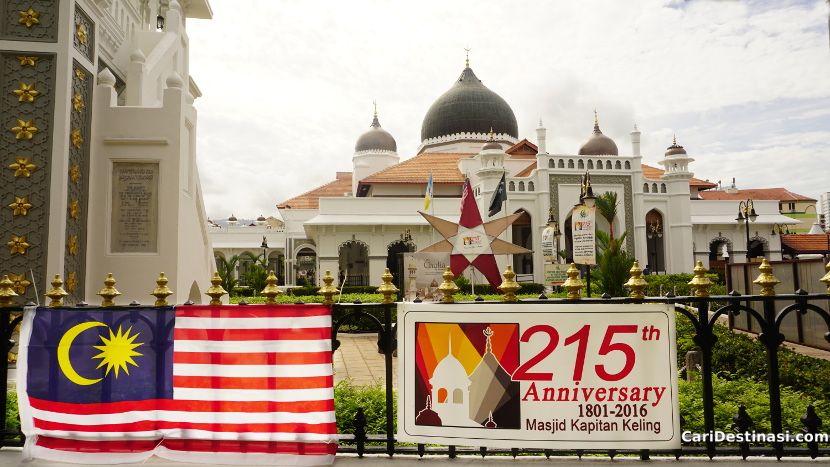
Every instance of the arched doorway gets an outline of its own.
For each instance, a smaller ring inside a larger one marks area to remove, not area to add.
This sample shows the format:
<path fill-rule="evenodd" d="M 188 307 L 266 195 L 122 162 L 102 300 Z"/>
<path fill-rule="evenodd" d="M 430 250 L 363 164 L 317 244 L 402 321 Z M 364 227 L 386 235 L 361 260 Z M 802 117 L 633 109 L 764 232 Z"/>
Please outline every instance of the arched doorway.
<path fill-rule="evenodd" d="M 339 248 L 339 278 L 338 282 L 342 284 L 345 278 L 345 285 L 350 286 L 365 286 L 369 285 L 369 272 L 368 245 L 361 241 L 357 240 L 351 240 L 341 244 Z"/>
<path fill-rule="evenodd" d="M 284 255 L 277 251 L 269 253 L 268 260 L 268 264 L 267 269 L 274 272 L 277 277 L 279 285 L 284 285 Z"/>
<path fill-rule="evenodd" d="M 572 228 L 572 217 L 570 213 L 566 219 L 563 225 L 564 243 L 564 249 L 566 263 L 573 263 Z"/>
<path fill-rule="evenodd" d="M 390 243 L 387 248 L 387 253 L 386 266 L 393 275 L 393 284 L 400 290 L 404 290 L 404 267 L 403 254 L 417 251 L 416 245 L 412 241 L 408 229 L 406 233 L 401 235 L 401 239 Z"/>
<path fill-rule="evenodd" d="M 719 235 L 719 236 L 711 240 L 709 244 L 709 270 L 720 270 L 725 271 L 726 266 L 730 261 L 732 250 L 732 244 L 729 239 Z"/>
<path fill-rule="evenodd" d="M 763 238 L 756 235 L 755 237 L 751 238 L 748 247 L 747 257 L 747 261 L 759 261 L 766 256 L 767 246 L 767 241 Z"/>
<path fill-rule="evenodd" d="M 522 215 L 512 224 L 512 243 L 519 246 L 532 250 L 533 247 L 531 215 L 526 211 L 522 209 L 515 212 Z M 532 253 L 513 254 L 513 266 L 514 272 L 518 275 L 533 275 L 533 260 Z"/>
<path fill-rule="evenodd" d="M 295 284 L 301 286 L 312 286 L 316 285 L 316 253 L 312 248 L 304 247 L 297 252 L 295 266 L 296 272 L 296 276 Z"/>
<path fill-rule="evenodd" d="M 647 257 L 647 267 L 650 272 L 658 274 L 666 271 L 665 256 L 663 215 L 658 211 L 653 209 L 646 214 Z"/>

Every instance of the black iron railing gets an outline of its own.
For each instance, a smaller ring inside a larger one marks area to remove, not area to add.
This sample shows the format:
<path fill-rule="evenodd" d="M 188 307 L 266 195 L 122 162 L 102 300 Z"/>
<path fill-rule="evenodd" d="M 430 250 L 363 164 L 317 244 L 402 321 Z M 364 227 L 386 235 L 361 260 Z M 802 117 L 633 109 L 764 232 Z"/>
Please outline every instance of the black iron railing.
<path fill-rule="evenodd" d="M 718 344 L 714 329 L 721 317 L 734 317 L 744 313 L 752 315 L 761 327 L 759 339 L 766 353 L 771 433 L 783 433 L 783 427 L 778 356 L 784 337 L 781 331 L 782 321 L 791 313 L 817 313 L 827 326 L 826 339 L 830 340 L 830 294 L 810 294 L 800 291 L 794 294 L 771 296 L 745 296 L 734 292 L 729 295 L 708 297 L 670 296 L 640 300 L 624 298 L 586 299 L 574 301 L 541 297 L 533 300 L 520 300 L 514 304 L 518 307 L 526 304 L 543 303 L 554 307 L 578 307 L 585 304 L 608 303 L 616 304 L 639 303 L 659 303 L 675 305 L 675 310 L 691 322 L 695 333 L 693 339 L 701 354 L 700 382 L 702 386 L 704 433 L 714 433 L 717 429 L 715 419 L 715 400 L 713 390 L 713 350 Z M 622 454 L 633 454 L 645 460 L 652 454 L 670 455 L 675 457 L 692 456 L 773 456 L 779 459 L 785 456 L 830 456 L 830 445 L 812 442 L 801 445 L 786 445 L 782 442 L 725 444 L 709 440 L 703 443 L 684 443 L 680 450 L 639 450 L 635 451 L 613 450 L 594 451 L 586 450 L 492 449 L 473 447 L 405 445 L 396 442 L 394 433 L 392 367 L 392 358 L 396 348 L 396 332 L 393 316 L 395 305 L 375 304 L 339 304 L 334 306 L 333 350 L 338 349 L 337 333 L 342 326 L 364 320 L 378 333 L 378 350 L 384 355 L 386 371 L 385 385 L 386 389 L 386 433 L 366 433 L 367 422 L 363 409 L 358 409 L 354 415 L 354 435 L 342 435 L 339 451 L 361 455 L 368 453 L 403 454 L 440 454 L 453 458 L 462 453 L 486 455 L 497 454 L 520 455 L 580 455 L 592 453 L 602 453 L 612 458 Z M 822 432 L 822 421 L 809 404 L 799 421 L 803 433 L 817 434 Z M 741 405 L 734 417 L 732 429 L 737 433 L 751 431 L 755 423 Z M 497 302 L 476 302 L 474 306 L 486 306 Z M 761 304 L 762 313 L 753 309 L 753 303 Z M 681 429 L 684 423 L 681 416 Z"/>

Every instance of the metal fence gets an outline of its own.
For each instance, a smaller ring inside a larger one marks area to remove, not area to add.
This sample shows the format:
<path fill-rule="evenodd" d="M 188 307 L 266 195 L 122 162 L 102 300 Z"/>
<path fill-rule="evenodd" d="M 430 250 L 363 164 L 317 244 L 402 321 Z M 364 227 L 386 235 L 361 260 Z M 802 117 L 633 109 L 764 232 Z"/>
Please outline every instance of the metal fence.
<path fill-rule="evenodd" d="M 801 291 L 790 295 L 747 296 L 734 293 L 724 296 L 698 297 L 693 296 L 649 298 L 639 300 L 627 298 L 611 298 L 571 300 L 540 298 L 515 302 L 515 306 L 543 303 L 554 307 L 577 307 L 585 304 L 600 303 L 606 304 L 653 303 L 673 304 L 677 312 L 690 321 L 695 331 L 694 340 L 701 354 L 700 382 L 702 386 L 705 433 L 715 432 L 715 401 L 713 391 L 713 351 L 718 345 L 714 330 L 720 318 L 738 317 L 749 313 L 761 327 L 759 339 L 766 352 L 771 433 L 783 433 L 783 428 L 778 355 L 785 336 L 781 332 L 783 321 L 793 313 L 816 313 L 830 331 L 829 295 L 825 294 L 810 294 Z M 397 443 L 394 434 L 392 359 L 397 345 L 394 319 L 395 305 L 383 304 L 334 304 L 337 319 L 334 324 L 333 349 L 339 348 L 337 334 L 340 328 L 365 319 L 378 334 L 378 350 L 384 355 L 386 372 L 385 379 L 385 433 L 366 433 L 366 413 L 360 408 L 354 415 L 355 434 L 342 436 L 339 452 L 362 454 L 429 454 L 446 455 L 453 458 L 462 453 L 485 456 L 494 454 L 521 455 L 564 455 L 603 454 L 612 458 L 622 454 L 633 454 L 646 461 L 651 454 L 669 455 L 678 458 L 682 456 L 772 456 L 779 458 L 786 456 L 809 456 L 813 458 L 830 455 L 830 446 L 811 442 L 801 446 L 786 445 L 779 442 L 764 444 L 721 444 L 711 440 L 704 443 L 684 443 L 681 449 L 668 451 L 650 450 L 629 451 L 619 450 L 590 451 L 582 450 L 491 449 L 472 447 L 408 445 Z M 803 433 L 821 433 L 822 421 L 810 405 L 798 422 L 803 426 Z M 737 434 L 751 430 L 756 422 L 741 408 L 733 417 L 733 429 Z M 484 307 L 495 302 L 479 302 L 474 305 Z M 824 336 L 830 341 L 830 332 Z M 681 416 L 681 428 L 685 425 Z"/>

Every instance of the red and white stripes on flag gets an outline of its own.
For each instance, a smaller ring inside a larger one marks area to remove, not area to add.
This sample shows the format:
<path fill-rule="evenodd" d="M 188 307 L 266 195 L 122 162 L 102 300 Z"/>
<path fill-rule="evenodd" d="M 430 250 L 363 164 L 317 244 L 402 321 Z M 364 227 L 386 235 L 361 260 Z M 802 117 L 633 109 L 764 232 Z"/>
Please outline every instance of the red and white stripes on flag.
<path fill-rule="evenodd" d="M 173 329 L 172 398 L 88 404 L 57 402 L 28 398 L 37 441 L 27 444 L 31 457 L 81 463 L 110 463 L 139 462 L 153 455 L 172 460 L 187 462 L 263 465 L 324 465 L 333 463 L 337 447 L 337 429 L 335 420 L 331 344 L 331 311 L 329 307 L 314 305 L 253 306 L 183 306 L 175 308 L 175 324 Z"/>

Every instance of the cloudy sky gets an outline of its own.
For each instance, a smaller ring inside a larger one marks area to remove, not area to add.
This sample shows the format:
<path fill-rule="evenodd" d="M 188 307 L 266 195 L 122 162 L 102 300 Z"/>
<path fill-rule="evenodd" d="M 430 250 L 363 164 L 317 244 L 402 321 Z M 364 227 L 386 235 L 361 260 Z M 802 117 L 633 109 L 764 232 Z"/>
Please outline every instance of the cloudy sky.
<path fill-rule="evenodd" d="M 471 48 L 471 66 L 480 79 L 509 103 L 518 118 L 520 136 L 535 142 L 535 129 L 541 116 L 548 130 L 548 150 L 552 153 L 574 153 L 591 133 L 594 107 L 598 109 L 602 131 L 615 139 L 622 153 L 630 153 L 629 132 L 636 121 L 642 132 L 644 162 L 655 166 L 674 134 L 696 160 L 692 167 L 698 177 L 727 183 L 735 176 L 739 188 L 782 186 L 813 198 L 830 189 L 830 50 L 828 38 L 828 6 L 825 0 L 805 1 L 660 0 L 547 2 L 518 0 L 418 1 L 213 0 L 214 20 L 188 22 L 191 45 L 191 74 L 205 95 L 199 99 L 199 167 L 209 217 L 274 215 L 277 203 L 334 179 L 335 171 L 350 171 L 355 140 L 371 124 L 373 99 L 377 101 L 382 126 L 395 136 L 402 160 L 416 155 L 422 119 L 432 102 L 452 85 L 464 67 L 464 47 Z"/>

